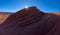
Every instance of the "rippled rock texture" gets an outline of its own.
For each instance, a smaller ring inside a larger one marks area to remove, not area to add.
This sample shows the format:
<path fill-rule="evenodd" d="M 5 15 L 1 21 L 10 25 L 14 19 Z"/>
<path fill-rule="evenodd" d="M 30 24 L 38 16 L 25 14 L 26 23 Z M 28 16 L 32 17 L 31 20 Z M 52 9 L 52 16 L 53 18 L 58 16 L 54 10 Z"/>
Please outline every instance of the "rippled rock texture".
<path fill-rule="evenodd" d="M 0 26 L 0 34 L 3 35 L 60 35 L 60 16 L 55 13 L 43 13 L 43 12 L 38 10 L 36 7 L 32 6 L 33 7 L 25 8 L 9 16 Z"/>

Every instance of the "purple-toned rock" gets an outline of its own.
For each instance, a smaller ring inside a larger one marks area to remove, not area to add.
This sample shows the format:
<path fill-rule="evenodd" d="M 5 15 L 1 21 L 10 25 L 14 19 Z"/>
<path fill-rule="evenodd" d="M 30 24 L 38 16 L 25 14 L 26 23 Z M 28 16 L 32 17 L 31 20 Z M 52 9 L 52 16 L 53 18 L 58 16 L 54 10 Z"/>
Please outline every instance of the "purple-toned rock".
<path fill-rule="evenodd" d="M 50 13 L 43 13 L 43 12 L 38 10 L 36 7 L 32 6 L 32 7 L 25 8 L 9 16 L 0 26 L 0 34 L 3 35 L 59 35 L 60 33 L 59 34 L 60 30 L 59 27 L 60 29 L 60 16 Z"/>

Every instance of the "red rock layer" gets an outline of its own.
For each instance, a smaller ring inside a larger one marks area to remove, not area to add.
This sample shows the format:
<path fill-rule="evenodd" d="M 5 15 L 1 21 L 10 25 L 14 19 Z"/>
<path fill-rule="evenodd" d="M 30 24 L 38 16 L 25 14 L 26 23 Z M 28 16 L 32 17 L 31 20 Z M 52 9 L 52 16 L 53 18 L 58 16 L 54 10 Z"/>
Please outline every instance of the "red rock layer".
<path fill-rule="evenodd" d="M 58 16 L 54 14 L 49 14 L 51 13 L 47 14 L 49 13 L 44 13 L 40 11 L 35 7 L 29 7 L 28 9 L 24 8 L 26 9 L 22 9 L 22 10 L 15 13 L 8 17 L 7 20 L 0 25 L 0 34 L 3 35 L 59 35 L 60 33 L 59 33 L 60 31 L 59 26 L 60 26 L 59 22 L 60 24 L 59 19 L 60 21 L 60 16 Z"/>

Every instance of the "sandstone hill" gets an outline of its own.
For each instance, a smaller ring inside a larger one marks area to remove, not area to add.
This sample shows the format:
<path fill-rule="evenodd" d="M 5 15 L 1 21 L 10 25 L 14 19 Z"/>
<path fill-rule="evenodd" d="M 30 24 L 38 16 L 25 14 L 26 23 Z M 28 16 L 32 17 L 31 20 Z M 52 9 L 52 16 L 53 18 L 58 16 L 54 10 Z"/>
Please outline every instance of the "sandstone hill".
<path fill-rule="evenodd" d="M 4 12 L 0 12 L 0 24 L 8 18 L 6 17 L 10 17 L 8 16 L 12 14 L 13 13 Z"/>
<path fill-rule="evenodd" d="M 59 14 L 57 13 L 45 13 L 37 9 L 36 7 L 32 6 L 33 7 L 25 8 L 11 15 L 1 24 L 0 25 L 0 35 L 60 35 L 60 12 Z"/>

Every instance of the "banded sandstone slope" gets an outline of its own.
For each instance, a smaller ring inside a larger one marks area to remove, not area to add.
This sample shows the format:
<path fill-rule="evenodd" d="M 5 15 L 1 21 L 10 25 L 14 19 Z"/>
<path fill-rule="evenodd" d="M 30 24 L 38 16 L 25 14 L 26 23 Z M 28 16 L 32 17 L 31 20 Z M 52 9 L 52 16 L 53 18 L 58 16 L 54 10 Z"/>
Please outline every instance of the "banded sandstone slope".
<path fill-rule="evenodd" d="M 45 13 L 37 9 L 36 7 L 32 6 L 33 7 L 29 7 L 28 9 L 25 8 L 11 15 L 1 24 L 0 25 L 0 34 L 3 35 L 60 35 L 60 15 L 56 15 L 59 13 L 55 14 L 57 13 Z"/>

